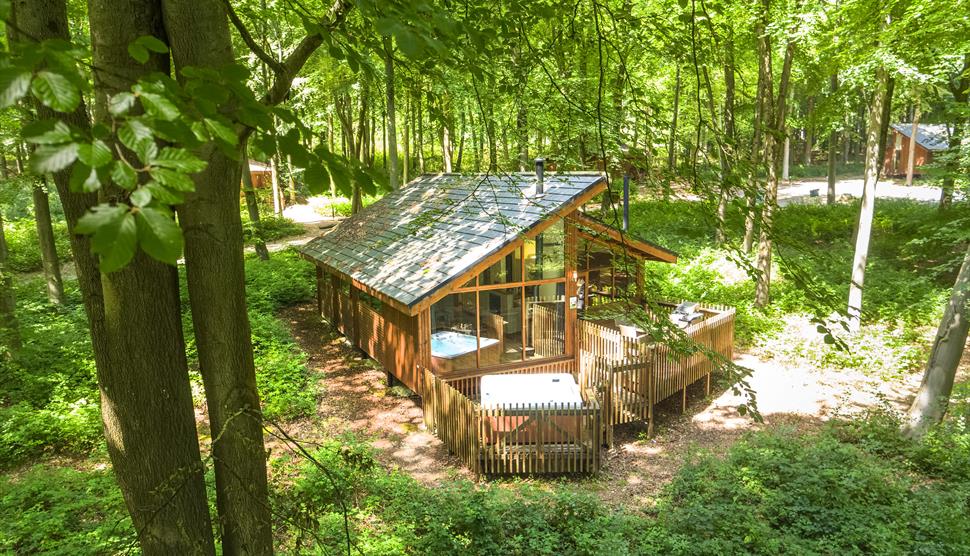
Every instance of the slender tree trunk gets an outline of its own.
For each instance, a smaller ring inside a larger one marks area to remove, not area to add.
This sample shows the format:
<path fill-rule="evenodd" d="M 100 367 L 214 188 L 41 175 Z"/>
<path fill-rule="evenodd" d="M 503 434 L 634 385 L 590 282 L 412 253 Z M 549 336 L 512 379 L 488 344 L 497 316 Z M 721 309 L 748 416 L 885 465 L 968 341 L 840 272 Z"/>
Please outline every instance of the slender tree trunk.
<path fill-rule="evenodd" d="M 455 172 L 462 172 L 462 165 L 464 150 L 466 131 L 466 117 L 464 105 L 463 103 L 460 114 L 458 134 L 459 140 L 457 151 L 455 158 Z"/>
<path fill-rule="evenodd" d="M 388 159 L 389 185 L 392 190 L 398 189 L 399 185 L 398 178 L 398 160 L 397 141 L 395 95 L 393 52 L 392 40 L 388 37 L 384 37 L 387 106 L 387 144 L 386 155 Z"/>
<path fill-rule="evenodd" d="M 249 161 L 246 155 L 247 151 L 245 143 L 240 147 L 243 154 L 241 166 L 241 171 L 243 190 L 249 218 L 254 230 L 254 247 L 258 257 L 262 260 L 269 260 L 269 253 L 266 245 L 262 237 L 262 230 L 258 202 L 249 166 Z"/>
<path fill-rule="evenodd" d="M 862 296 L 875 204 L 876 184 L 878 177 L 880 158 L 880 133 L 885 105 L 888 93 L 888 74 L 884 68 L 877 68 L 875 88 L 869 110 L 867 131 L 864 185 L 859 218 L 856 233 L 855 250 L 850 281 L 847 313 L 849 330 L 856 333 L 861 327 Z"/>
<path fill-rule="evenodd" d="M 43 265 L 47 286 L 48 299 L 52 304 L 61 305 L 65 303 L 65 298 L 59 258 L 56 249 L 47 188 L 47 179 L 43 177 L 42 181 L 35 181 L 32 188 L 32 194 L 36 225 Z"/>
<path fill-rule="evenodd" d="M 803 157 L 803 161 L 806 166 L 810 166 L 812 163 L 812 157 L 814 138 L 814 129 L 812 124 L 812 120 L 814 113 L 814 106 L 815 100 L 814 96 L 810 96 L 807 101 L 807 105 L 805 129 L 805 140 Z"/>
<path fill-rule="evenodd" d="M 720 161 L 721 165 L 722 182 L 720 187 L 717 211 L 718 228 L 716 234 L 716 240 L 719 245 L 726 241 L 725 219 L 729 198 L 733 196 L 735 183 L 734 174 L 734 158 L 737 154 L 735 115 L 735 72 L 733 35 L 729 34 L 725 44 L 725 60 L 724 69 L 725 95 L 723 117 L 723 135 Z"/>
<path fill-rule="evenodd" d="M 407 100 L 406 105 L 406 113 L 404 118 L 403 141 L 404 154 L 402 171 L 403 177 L 402 183 L 407 184 L 409 181 L 410 159 L 411 155 L 410 134 L 411 133 L 410 122 L 413 117 L 410 95 L 406 95 Z"/>
<path fill-rule="evenodd" d="M 752 252 L 758 212 L 757 200 L 761 189 L 761 182 L 759 172 L 767 158 L 765 148 L 767 135 L 764 130 L 765 126 L 771 127 L 769 113 L 772 95 L 772 84 L 771 55 L 764 22 L 760 17 L 755 24 L 755 35 L 758 40 L 758 53 L 759 65 L 755 105 L 754 126 L 748 178 L 748 186 L 745 216 L 745 230 L 742 248 L 746 254 Z"/>
<path fill-rule="evenodd" d="M 922 438 L 931 426 L 941 422 L 947 409 L 955 378 L 967 342 L 968 332 L 970 328 L 970 246 L 967 251 L 935 338 L 928 360 L 921 385 L 909 410 L 903 429 L 904 434 L 911 438 Z"/>
<path fill-rule="evenodd" d="M 108 453 L 145 554 L 215 553 L 203 475 L 182 326 L 177 268 L 156 261 L 139 251 L 125 268 L 101 277 L 104 304 L 105 364 L 97 365 Z M 109 96 L 129 89 L 136 79 L 155 70 L 168 75 L 170 69 L 167 55 L 153 54 L 147 64 L 139 64 L 128 54 L 128 45 L 141 36 L 151 35 L 167 43 L 160 5 L 155 2 L 133 4 L 125 0 L 102 0 L 88 5 L 93 53 L 96 121 L 108 121 L 107 102 Z M 122 195 L 120 190 L 108 188 L 108 195 Z"/>
<path fill-rule="evenodd" d="M 679 109 L 679 105 L 681 89 L 681 73 L 679 63 L 676 69 L 674 99 L 672 121 L 670 131 L 668 146 L 668 170 L 673 171 L 676 166 L 676 139 Z"/>
<path fill-rule="evenodd" d="M 241 164 L 210 144 L 200 148 L 197 154 L 207 162 L 207 168 L 193 177 L 197 188 L 179 208 L 179 221 L 185 237 L 185 264 L 193 324 L 213 441 L 212 445 L 216 484 L 216 499 L 224 554 L 271 554 L 273 550 L 272 521 L 269 504 L 262 420 L 246 301 L 243 238 L 238 198 Z M 181 76 L 183 68 L 198 67 L 216 70 L 235 62 L 224 4 L 219 0 L 162 0 L 165 26 L 170 32 L 175 74 Z"/>
<path fill-rule="evenodd" d="M 0 345 L 7 348 L 7 354 L 0 353 L 0 356 L 5 355 L 9 356 L 18 351 L 22 345 L 19 323 L 16 314 L 16 298 L 13 290 L 12 273 L 7 269 L 8 249 L 4 231 L 4 222 L 2 212 L 0 210 Z M 6 357 L 0 357 L 1 362 Z"/>
<path fill-rule="evenodd" d="M 443 101 L 441 105 L 442 118 L 441 127 L 442 149 L 443 168 L 446 173 L 452 173 L 452 146 L 451 133 L 449 123 L 449 118 L 446 112 L 445 104 Z"/>
<path fill-rule="evenodd" d="M 833 205 L 836 200 L 836 190 L 837 150 L 838 144 L 837 139 L 838 135 L 836 130 L 834 128 L 829 132 L 828 145 L 827 197 L 827 205 Z M 830 78 L 830 92 L 833 98 L 838 90 L 838 76 L 833 74 Z"/>
<path fill-rule="evenodd" d="M 288 185 L 287 189 L 288 195 L 288 204 L 295 205 L 297 201 L 296 198 L 296 191 L 294 175 L 294 167 L 291 158 L 288 154 L 287 157 Z"/>
<path fill-rule="evenodd" d="M 970 51 L 964 55 L 962 67 L 958 78 L 949 80 L 949 88 L 952 95 L 954 104 L 962 113 L 958 112 L 953 115 L 954 130 L 949 139 L 948 149 L 951 154 L 945 166 L 946 170 L 941 186 L 941 195 L 939 205 L 940 210 L 946 210 L 952 203 L 956 175 L 959 169 L 956 155 L 962 142 L 966 127 L 970 125 L 970 117 L 966 116 L 968 97 L 970 97 Z"/>
<path fill-rule="evenodd" d="M 774 122 L 770 133 L 766 135 L 766 158 L 769 162 L 764 206 L 762 211 L 759 244 L 756 264 L 758 272 L 758 279 L 756 285 L 755 304 L 759 307 L 765 307 L 770 301 L 772 246 L 774 229 L 773 218 L 776 207 L 779 182 L 778 172 L 783 163 L 783 158 L 787 153 L 779 151 L 777 144 L 782 135 L 787 138 L 787 128 L 786 119 L 791 69 L 794 53 L 794 43 L 789 40 L 786 50 L 779 85 L 777 104 L 769 120 Z M 768 64 L 770 76 L 770 43 L 766 42 L 769 54 Z M 764 1 L 767 13 L 767 0 Z"/>
<path fill-rule="evenodd" d="M 915 163 L 916 145 L 917 143 L 915 139 L 918 135 L 919 124 L 921 116 L 921 107 L 919 97 L 915 102 L 914 113 L 911 136 L 908 146 L 907 155 L 906 178 L 906 185 L 911 186 L 913 182 Z"/>
<path fill-rule="evenodd" d="M 419 173 L 424 175 L 425 171 L 424 148 L 423 125 L 422 102 L 422 96 L 420 90 L 416 97 L 417 101 L 417 109 L 416 113 L 417 121 L 417 139 L 415 147 L 417 151 Z"/>
<path fill-rule="evenodd" d="M 528 138 L 528 115 L 525 100 L 521 95 L 518 102 L 518 107 L 516 117 L 516 125 L 518 148 L 519 172 L 526 172 L 529 167 Z"/>
<path fill-rule="evenodd" d="M 278 153 L 275 153 L 270 159 L 271 191 L 273 202 L 273 207 L 274 215 L 279 216 L 282 214 L 282 208 L 280 187 L 279 180 L 278 164 L 277 163 Z"/>

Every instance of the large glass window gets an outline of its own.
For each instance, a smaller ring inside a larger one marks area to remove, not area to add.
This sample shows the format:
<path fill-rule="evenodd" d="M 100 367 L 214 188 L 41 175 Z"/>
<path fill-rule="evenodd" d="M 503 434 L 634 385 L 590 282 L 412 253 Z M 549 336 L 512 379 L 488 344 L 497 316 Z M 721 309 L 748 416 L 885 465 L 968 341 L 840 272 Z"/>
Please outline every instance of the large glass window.
<path fill-rule="evenodd" d="M 477 277 L 466 282 L 459 293 L 449 295 L 434 304 L 431 309 L 432 338 L 431 345 L 433 369 L 437 372 L 479 368 L 534 359 L 565 355 L 566 276 L 564 224 L 559 220 L 533 239 L 525 240 L 522 246 L 497 261 Z"/>
<path fill-rule="evenodd" d="M 565 277 L 565 243 L 563 222 L 559 220 L 533 239 L 526 239 L 524 243 L 524 255 L 527 280 L 539 280 Z"/>
<path fill-rule="evenodd" d="M 522 291 L 521 287 L 479 291 L 480 330 L 482 346 L 480 364 L 484 366 L 499 363 L 522 361 Z"/>
<path fill-rule="evenodd" d="M 532 359 L 561 356 L 565 353 L 565 282 L 557 282 L 525 287 L 525 297 L 527 309 L 527 315 L 526 359 Z"/>

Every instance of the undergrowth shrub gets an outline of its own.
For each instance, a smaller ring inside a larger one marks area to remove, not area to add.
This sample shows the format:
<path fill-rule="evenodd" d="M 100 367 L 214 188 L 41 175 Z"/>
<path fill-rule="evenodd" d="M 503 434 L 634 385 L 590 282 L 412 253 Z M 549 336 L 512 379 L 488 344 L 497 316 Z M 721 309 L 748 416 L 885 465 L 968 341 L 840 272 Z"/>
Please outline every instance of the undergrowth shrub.
<path fill-rule="evenodd" d="M 71 468 L 40 464 L 17 476 L 0 478 L 0 553 L 60 555 L 68 556 L 112 554 L 125 552 L 137 547 L 135 533 L 116 482 L 109 468 L 79 471 Z"/>
<path fill-rule="evenodd" d="M 248 213 L 243 212 L 242 225 L 243 223 L 244 240 L 247 245 L 253 245 L 258 237 L 264 242 L 268 242 L 302 234 L 306 231 L 304 226 L 285 217 L 273 215 L 261 215 L 258 229 L 248 217 Z"/>
<path fill-rule="evenodd" d="M 16 272 L 34 272 L 42 269 L 42 259 L 35 222 L 31 217 L 4 222 L 4 232 L 8 247 L 8 268 Z M 71 253 L 66 224 L 63 220 L 55 220 L 53 224 L 56 250 L 61 261 L 70 260 Z"/>

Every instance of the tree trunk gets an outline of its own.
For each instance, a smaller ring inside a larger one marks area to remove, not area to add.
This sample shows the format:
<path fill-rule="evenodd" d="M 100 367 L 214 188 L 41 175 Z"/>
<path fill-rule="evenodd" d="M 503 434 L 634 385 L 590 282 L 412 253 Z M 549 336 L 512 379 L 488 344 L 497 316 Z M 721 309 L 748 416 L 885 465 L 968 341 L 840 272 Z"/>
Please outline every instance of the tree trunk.
<path fill-rule="evenodd" d="M 273 552 L 272 519 L 269 506 L 260 399 L 257 389 L 250 327 L 246 303 L 243 237 L 239 208 L 240 164 L 212 145 L 204 145 L 197 153 L 209 165 L 194 177 L 196 188 L 179 208 L 179 221 L 185 237 L 185 266 L 201 375 L 204 384 L 213 444 L 217 502 L 223 552 L 227 554 L 269 554 Z M 165 27 L 170 30 L 171 48 L 176 74 L 181 76 L 183 68 L 198 67 L 217 70 L 232 63 L 234 58 L 225 8 L 220 0 L 163 0 Z"/>
<path fill-rule="evenodd" d="M 278 153 L 275 153 L 270 159 L 271 190 L 271 194 L 273 199 L 273 205 L 274 215 L 279 216 L 282 214 L 281 194 L 280 190 L 278 166 L 277 161 Z"/>
<path fill-rule="evenodd" d="M 424 175 L 425 171 L 424 149 L 423 126 L 422 101 L 422 96 L 419 90 L 417 97 L 417 111 L 416 115 L 417 119 L 417 139 L 415 147 L 417 151 L 419 173 Z"/>
<path fill-rule="evenodd" d="M 36 225 L 43 265 L 47 286 L 48 299 L 52 304 L 61 305 L 65 303 L 65 297 L 61 273 L 60 263 L 56 249 L 47 188 L 47 179 L 43 177 L 42 181 L 33 181 L 32 194 Z"/>
<path fill-rule="evenodd" d="M 774 112 L 769 119 L 773 124 L 770 131 L 766 136 L 766 158 L 768 162 L 768 175 L 764 206 L 762 210 L 758 252 L 756 264 L 758 272 L 758 279 L 756 284 L 755 305 L 764 308 L 770 301 L 770 294 L 773 227 L 773 216 L 776 208 L 779 182 L 778 172 L 788 151 L 783 152 L 777 147 L 778 139 L 787 135 L 786 117 L 790 78 L 794 52 L 794 43 L 789 40 L 785 53 L 776 106 Z M 765 37 L 765 43 L 768 53 L 768 73 L 770 76 L 770 45 Z M 766 11 L 767 13 L 767 0 L 765 0 Z"/>
<path fill-rule="evenodd" d="M 248 153 L 245 143 L 241 145 L 242 156 L 241 169 L 242 183 L 245 200 L 250 221 L 254 231 L 254 247 L 258 257 L 262 260 L 269 260 L 269 253 L 266 245 L 262 237 L 262 228 L 257 197 L 249 166 Z"/>
<path fill-rule="evenodd" d="M 294 175 L 294 167 L 291 158 L 288 154 L 286 161 L 287 162 L 288 180 L 287 193 L 288 191 L 288 203 L 284 204 L 284 211 L 286 205 L 292 205 L 296 204 L 296 191 Z"/>
<path fill-rule="evenodd" d="M 395 95 L 393 52 L 392 40 L 385 36 L 384 40 L 387 107 L 387 145 L 386 154 L 388 161 L 389 185 L 392 190 L 398 189 L 399 185 L 398 178 L 398 160 L 397 141 Z"/>
<path fill-rule="evenodd" d="M 948 88 L 953 96 L 953 101 L 958 111 L 952 116 L 954 124 L 954 130 L 949 139 L 948 150 L 950 154 L 945 165 L 946 172 L 941 185 L 941 195 L 939 205 L 940 210 L 945 210 L 952 204 L 954 184 L 956 175 L 959 169 L 956 154 L 960 147 L 966 128 L 970 123 L 970 118 L 965 116 L 967 107 L 968 96 L 970 96 L 970 53 L 965 53 L 961 71 L 958 79 L 950 79 Z"/>
<path fill-rule="evenodd" d="M 0 210 L 0 344 L 8 349 L 6 354 L 0 353 L 8 357 L 19 350 L 22 345 L 19 324 L 16 314 L 16 300 L 14 292 L 11 273 L 7 268 L 8 250 L 4 230 L 4 222 L 2 212 Z M 7 357 L 0 357 L 1 361 Z"/>
<path fill-rule="evenodd" d="M 921 385 L 909 410 L 903 429 L 904 434 L 911 438 L 921 438 L 930 427 L 942 421 L 946 411 L 954 383 L 955 376 L 965 348 L 970 327 L 970 246 L 967 252 L 954 286 L 947 306 L 936 335 L 928 360 Z"/>
<path fill-rule="evenodd" d="M 743 252 L 748 253 L 752 252 L 758 211 L 757 201 L 761 187 L 759 171 L 766 159 L 765 148 L 766 142 L 764 128 L 772 126 L 768 116 L 772 95 L 772 86 L 771 53 L 763 19 L 759 18 L 755 23 L 755 34 L 757 41 L 759 65 L 755 104 L 754 125 L 750 157 L 745 217 L 745 229 L 743 243 Z"/>
<path fill-rule="evenodd" d="M 672 121 L 669 137 L 668 146 L 668 170 L 672 172 L 676 166 L 676 139 L 678 118 L 681 87 L 681 73 L 679 63 L 676 69 L 674 99 Z"/>
<path fill-rule="evenodd" d="M 837 140 L 838 135 L 836 130 L 832 129 L 829 134 L 828 144 L 827 199 L 827 205 L 833 205 L 836 200 Z M 833 74 L 830 78 L 830 92 L 833 98 L 838 90 L 838 76 Z"/>
<path fill-rule="evenodd" d="M 719 191 L 717 214 L 718 226 L 716 236 L 716 240 L 719 245 L 726 241 L 725 219 L 729 198 L 733 196 L 735 188 L 734 171 L 734 158 L 737 154 L 735 116 L 735 71 L 733 35 L 729 34 L 725 47 L 724 79 L 725 83 L 725 95 L 723 117 L 723 135 L 720 161 L 721 165 L 722 182 Z"/>
<path fill-rule="evenodd" d="M 466 116 L 464 104 L 462 104 L 460 115 L 458 135 L 459 139 L 457 153 L 455 157 L 455 172 L 462 172 L 462 164 L 464 152 L 466 129 Z"/>
<path fill-rule="evenodd" d="M 404 118 L 403 141 L 403 147 L 404 151 L 402 172 L 403 176 L 402 183 L 407 184 L 409 181 L 410 159 L 411 148 L 410 141 L 410 121 L 412 117 L 412 111 L 410 95 L 406 95 L 406 113 Z"/>
<path fill-rule="evenodd" d="M 526 172 L 530 166 L 529 162 L 528 143 L 528 114 L 524 98 L 520 97 L 516 117 L 516 125 L 518 148 L 519 172 Z"/>
<path fill-rule="evenodd" d="M 855 250 L 850 281 L 847 313 L 849 329 L 852 333 L 860 330 L 861 320 L 863 287 L 875 205 L 876 184 L 878 177 L 880 158 L 880 133 L 884 111 L 884 106 L 887 101 L 888 87 L 888 74 L 884 68 L 877 68 L 875 88 L 869 110 L 866 143 L 864 186 L 856 233 Z"/>
<path fill-rule="evenodd" d="M 918 97 L 915 102 L 914 113 L 911 136 L 908 146 L 907 155 L 906 178 L 906 185 L 911 186 L 913 182 L 915 163 L 916 145 L 917 143 L 915 139 L 918 135 L 919 124 L 921 115 L 921 110 L 920 101 Z"/>
<path fill-rule="evenodd" d="M 443 167 L 445 173 L 452 173 L 452 143 L 447 115 L 445 113 L 444 107 L 442 104 L 442 122 L 441 127 L 442 149 Z"/>
<path fill-rule="evenodd" d="M 803 161 L 806 166 L 810 166 L 812 163 L 812 157 L 814 138 L 814 131 L 812 123 L 812 120 L 814 112 L 814 104 L 815 98 L 811 95 L 807 101 L 806 121 L 804 130 L 805 134 L 805 139 Z"/>
<path fill-rule="evenodd" d="M 105 364 L 98 367 L 102 398 L 102 412 L 108 451 L 143 551 L 147 554 L 215 553 L 195 420 L 182 325 L 177 268 L 154 260 L 139 251 L 124 269 L 101 275 L 104 302 Z M 151 35 L 167 43 L 160 6 L 157 2 L 133 4 L 125 0 L 102 0 L 88 4 L 93 51 L 96 121 L 108 121 L 107 97 L 130 88 L 137 79 L 153 71 L 169 74 L 168 55 L 152 55 L 148 63 L 139 65 L 128 53 L 128 45 L 141 36 Z M 123 192 L 109 187 L 108 195 L 119 195 Z"/>

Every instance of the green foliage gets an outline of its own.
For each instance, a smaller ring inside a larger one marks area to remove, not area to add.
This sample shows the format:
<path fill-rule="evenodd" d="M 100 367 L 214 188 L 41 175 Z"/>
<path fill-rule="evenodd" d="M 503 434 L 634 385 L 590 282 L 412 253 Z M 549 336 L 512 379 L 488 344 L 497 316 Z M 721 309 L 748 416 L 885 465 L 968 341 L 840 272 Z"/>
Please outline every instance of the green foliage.
<path fill-rule="evenodd" d="M 124 552 L 136 544 L 135 533 L 116 482 L 109 468 L 103 465 L 97 470 L 76 470 L 71 468 L 40 464 L 12 477 L 0 477 L 0 552 L 13 554 L 78 555 L 95 555 Z"/>
<path fill-rule="evenodd" d="M 249 315 L 252 332 L 257 385 L 263 404 L 263 413 L 265 418 L 273 420 L 285 420 L 313 414 L 316 406 L 316 388 L 309 375 L 306 354 L 297 346 L 285 324 L 273 315 L 256 311 L 250 311 Z"/>
<path fill-rule="evenodd" d="M 42 260 L 36 226 L 33 220 L 28 218 L 4 222 L 4 231 L 9 250 L 7 263 L 10 269 L 16 272 L 34 272 L 42 269 Z M 56 220 L 53 224 L 56 249 L 58 254 L 62 261 L 70 260 L 70 245 L 65 222 Z"/>
<path fill-rule="evenodd" d="M 101 442 L 101 426 L 94 366 L 84 312 L 77 291 L 72 287 L 68 290 L 69 304 L 61 309 L 47 304 L 43 279 L 33 279 L 17 285 L 18 308 L 23 346 L 13 359 L 5 364 L 4 379 L 0 385 L 0 467 L 6 467 L 46 453 L 71 453 L 86 452 Z"/>
<path fill-rule="evenodd" d="M 703 455 L 682 470 L 669 488 L 665 502 L 656 509 L 657 520 L 669 531 L 693 537 L 692 554 L 739 553 L 768 554 L 788 553 L 961 554 L 970 550 L 967 511 L 970 483 L 959 481 L 943 483 L 926 482 L 921 476 L 908 474 L 895 459 L 840 440 L 840 424 L 816 434 L 799 435 L 789 429 L 751 435 L 732 447 L 726 459 Z M 882 438 L 889 432 L 864 420 L 853 424 L 858 430 Z M 897 447 L 906 441 L 894 440 Z"/>
<path fill-rule="evenodd" d="M 268 242 L 305 233 L 306 229 L 300 224 L 285 217 L 272 215 L 265 215 L 260 217 L 259 229 L 248 219 L 248 214 L 244 211 L 242 217 L 243 228 L 245 243 L 248 245 L 253 245 L 258 237 L 264 242 Z"/>
<path fill-rule="evenodd" d="M 254 255 L 247 256 L 246 267 L 246 276 L 247 298 L 250 309 L 272 314 L 281 308 L 313 299 L 315 295 L 315 273 L 312 265 L 300 258 L 298 252 L 292 247 L 272 254 L 270 261 L 260 261 Z"/>

